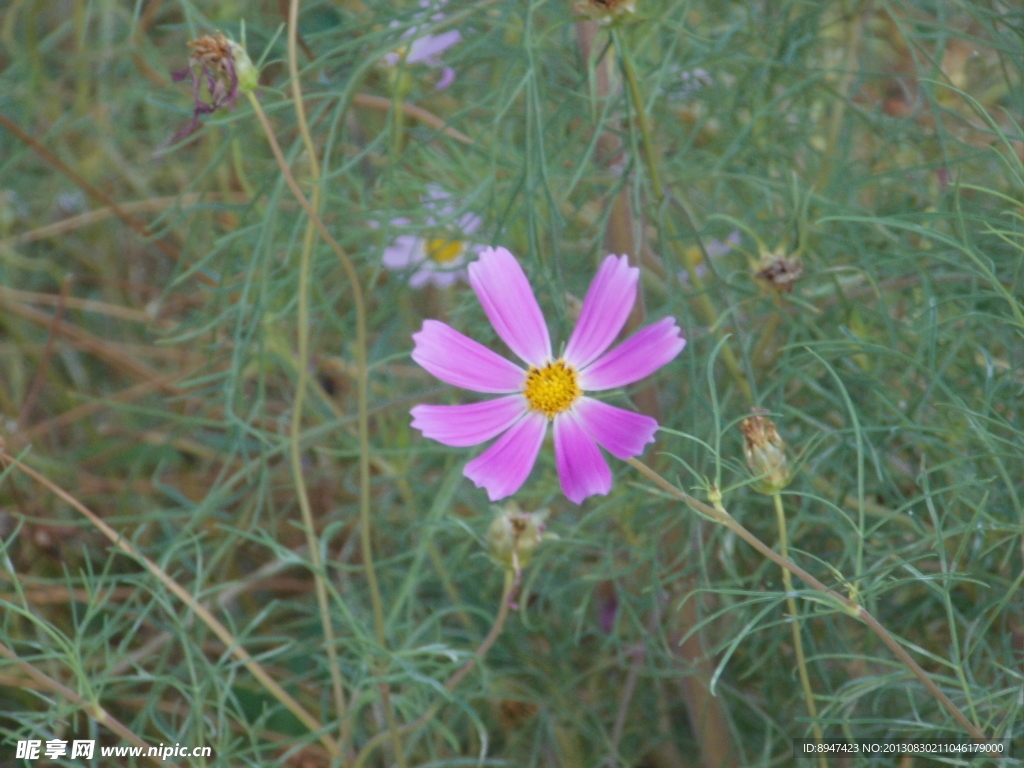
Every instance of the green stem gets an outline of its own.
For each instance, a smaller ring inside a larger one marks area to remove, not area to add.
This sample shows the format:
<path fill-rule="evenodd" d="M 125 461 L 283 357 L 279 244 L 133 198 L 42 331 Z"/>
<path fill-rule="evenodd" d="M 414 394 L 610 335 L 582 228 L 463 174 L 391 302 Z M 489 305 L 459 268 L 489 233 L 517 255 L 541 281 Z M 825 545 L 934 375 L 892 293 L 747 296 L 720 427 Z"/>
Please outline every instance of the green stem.
<path fill-rule="evenodd" d="M 320 235 L 336 254 L 350 282 L 356 316 L 356 340 L 354 352 L 357 369 L 357 390 L 360 491 L 360 531 L 363 565 L 369 588 L 374 616 L 375 635 L 380 648 L 385 648 L 384 614 L 381 596 L 374 565 L 371 540 L 369 439 L 368 432 L 368 382 L 366 314 L 364 297 L 353 262 L 331 234 L 301 191 L 289 167 L 267 117 L 255 95 L 251 92 L 246 95 L 259 121 L 287 185 L 316 228 Z M 390 691 L 386 682 L 381 682 L 380 689 L 399 768 L 404 768 L 405 760 L 391 704 Z"/>
<path fill-rule="evenodd" d="M 38 670 L 31 664 L 19 658 L 13 650 L 0 643 L 0 656 L 13 661 L 23 671 L 45 689 L 52 690 L 77 706 L 98 723 L 111 730 L 123 740 L 142 748 L 144 754 L 155 762 L 167 768 L 179 768 L 175 763 L 165 763 L 163 759 L 152 755 L 147 744 L 118 720 L 107 712 L 99 703 L 91 703 L 84 697 Z"/>
<path fill-rule="evenodd" d="M 823 735 L 821 727 L 817 720 L 818 716 L 816 705 L 807 670 L 803 647 L 797 607 L 793 592 L 792 577 L 789 571 L 783 567 L 782 572 L 788 610 L 792 619 L 792 631 L 799 676 L 808 712 L 811 719 L 814 736 L 818 744 L 823 744 Z M 781 556 L 788 559 L 788 542 L 786 518 L 781 495 L 777 492 L 772 494 L 776 512 L 778 524 Z M 823 753 L 819 753 L 819 768 L 827 768 L 827 762 Z"/>
<path fill-rule="evenodd" d="M 667 196 L 661 181 L 654 146 L 652 129 L 645 110 L 637 75 L 631 60 L 622 49 L 618 36 L 613 36 L 614 44 L 622 51 L 621 56 L 623 70 L 633 107 L 637 113 L 645 159 L 655 198 L 660 208 Z M 717 327 L 719 316 L 705 289 L 704 283 L 687 249 L 682 247 L 671 220 L 666 221 L 667 234 L 674 250 L 685 268 L 696 293 L 697 307 L 703 320 L 712 328 Z M 737 386 L 751 405 L 755 403 L 752 389 L 730 346 L 723 346 L 721 352 L 722 360 Z M 888 511 L 863 499 L 851 504 L 848 499 L 843 502 L 861 512 L 869 507 L 888 515 Z M 837 494 L 834 487 L 825 479 L 813 478 L 816 486 Z M 1011 301 L 1014 311 L 1018 313 L 1020 323 L 1024 328 L 1024 315 L 1020 315 L 1016 303 Z M 1005 287 L 996 280 L 997 289 L 1007 292 Z M 763 350 L 759 349 L 752 359 L 756 360 Z"/>
<path fill-rule="evenodd" d="M 473 656 L 464 663 L 445 683 L 445 688 L 452 692 L 458 684 L 486 654 L 499 636 L 508 617 L 515 580 L 514 571 L 506 570 L 503 590 L 499 610 L 491 629 Z M 357 756 L 351 768 L 363 768 L 368 758 L 386 739 L 388 735 L 381 733 L 367 742 Z M 400 731 L 404 733 L 413 732 L 427 723 L 437 712 L 442 704 L 436 703 L 417 719 L 401 726 Z"/>
<path fill-rule="evenodd" d="M 428 536 L 426 543 L 427 552 L 434 567 L 437 572 L 447 596 L 453 606 L 458 606 L 461 602 L 457 589 L 450 576 L 432 536 Z M 414 512 L 415 508 L 415 498 L 406 476 L 396 476 L 395 482 L 403 502 L 409 511 Z M 457 608 L 454 613 L 468 631 L 473 632 L 474 625 L 469 616 L 463 609 Z M 394 468 L 389 467 L 387 471 L 394 473 Z"/>
<path fill-rule="evenodd" d="M 717 500 L 712 507 L 685 493 L 639 460 L 632 458 L 625 461 L 666 492 L 716 522 L 730 529 L 764 556 L 802 580 L 813 589 L 826 595 L 849 615 L 861 621 L 871 629 L 908 668 L 921 683 L 976 742 L 984 743 L 988 741 L 983 731 L 968 720 L 956 706 L 888 631 L 863 607 L 825 585 L 789 559 L 777 553 L 734 519 Z"/>
<path fill-rule="evenodd" d="M 826 148 L 823 153 L 816 184 L 817 190 L 824 190 L 829 180 L 832 168 L 831 163 L 836 154 L 842 128 L 849 91 L 856 77 L 856 60 L 863 27 L 860 15 L 855 11 L 848 11 L 843 3 L 843 12 L 850 14 L 843 36 L 846 42 L 842 67 L 843 71 L 836 89 L 837 99 L 833 106 L 828 125 Z"/>
<path fill-rule="evenodd" d="M 613 31 L 613 39 L 620 52 L 623 71 L 633 107 L 639 124 L 643 152 L 655 200 L 660 210 L 666 199 L 665 189 L 661 181 L 650 122 L 646 112 L 637 75 L 631 59 L 622 48 L 617 34 Z M 682 245 L 670 218 L 665 219 L 668 239 L 685 269 L 695 292 L 697 307 L 703 319 L 712 329 L 717 326 L 718 314 L 707 292 L 691 255 Z M 722 359 L 734 380 L 748 402 L 755 402 L 751 386 L 730 347 L 724 346 L 721 353 Z"/>
<path fill-rule="evenodd" d="M 312 217 L 307 220 L 300 259 L 298 298 L 298 353 L 296 391 L 290 428 L 290 453 L 293 478 L 310 554 L 316 596 L 331 679 L 336 712 L 340 725 L 340 743 L 343 754 L 347 749 L 351 725 L 346 715 L 347 706 L 331 617 L 325 571 L 302 467 L 301 437 L 303 408 L 308 379 L 309 353 L 309 323 L 308 288 L 312 248 L 315 240 L 315 228 Z M 298 9 L 299 0 L 291 0 L 288 21 L 288 57 L 292 94 L 299 128 L 309 159 L 310 174 L 313 186 L 311 208 L 318 214 L 321 198 L 320 169 L 306 118 L 299 77 L 296 52 Z"/>

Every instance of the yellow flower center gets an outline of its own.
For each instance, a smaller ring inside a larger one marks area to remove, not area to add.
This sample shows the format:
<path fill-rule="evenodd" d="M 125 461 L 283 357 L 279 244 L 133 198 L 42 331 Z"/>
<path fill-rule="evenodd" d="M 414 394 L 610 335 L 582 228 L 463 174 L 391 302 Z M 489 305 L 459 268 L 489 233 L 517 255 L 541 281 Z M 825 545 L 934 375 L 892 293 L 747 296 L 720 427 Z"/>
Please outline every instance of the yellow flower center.
<path fill-rule="evenodd" d="M 438 263 L 443 264 L 451 262 L 461 255 L 464 249 L 463 243 L 459 241 L 448 240 L 441 238 L 427 239 L 425 248 L 428 258 Z"/>
<path fill-rule="evenodd" d="M 578 374 L 572 366 L 560 359 L 541 368 L 531 366 L 528 370 L 524 387 L 524 394 L 531 409 L 543 413 L 550 419 L 569 408 L 583 394 L 578 382 Z"/>

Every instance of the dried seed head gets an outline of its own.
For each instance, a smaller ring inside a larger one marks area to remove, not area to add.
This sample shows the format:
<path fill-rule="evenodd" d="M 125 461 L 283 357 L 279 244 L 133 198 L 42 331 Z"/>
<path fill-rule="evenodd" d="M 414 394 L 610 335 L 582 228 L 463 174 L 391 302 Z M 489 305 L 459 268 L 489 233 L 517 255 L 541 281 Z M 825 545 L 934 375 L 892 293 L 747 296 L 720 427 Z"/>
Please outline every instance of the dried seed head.
<path fill-rule="evenodd" d="M 582 0 L 574 5 L 576 10 L 603 25 L 608 25 L 627 16 L 635 14 L 637 0 Z"/>
<path fill-rule="evenodd" d="M 258 73 L 246 51 L 241 45 L 226 38 L 221 32 L 214 35 L 209 35 L 187 43 L 193 49 L 189 59 L 190 66 L 209 67 L 230 87 L 233 83 L 241 93 L 254 90 L 257 85 Z"/>
<path fill-rule="evenodd" d="M 204 63 L 221 69 L 225 60 L 231 58 L 230 41 L 219 31 L 216 35 L 207 35 L 187 43 L 192 50 L 190 57 L 190 63 Z"/>
<path fill-rule="evenodd" d="M 768 287 L 779 292 L 791 292 L 796 281 L 803 275 L 803 264 L 798 257 L 789 257 L 778 251 L 762 254 L 756 266 L 755 277 Z"/>
<path fill-rule="evenodd" d="M 754 409 L 754 415 L 743 420 L 740 426 L 744 436 L 744 451 L 748 465 L 758 478 L 753 486 L 759 491 L 766 494 L 776 493 L 788 485 L 790 478 L 784 443 L 771 419 L 763 414 L 768 412 Z"/>
<path fill-rule="evenodd" d="M 498 718 L 505 729 L 510 731 L 520 728 L 536 715 L 538 711 L 538 706 L 532 702 L 513 699 L 501 699 L 497 704 Z"/>

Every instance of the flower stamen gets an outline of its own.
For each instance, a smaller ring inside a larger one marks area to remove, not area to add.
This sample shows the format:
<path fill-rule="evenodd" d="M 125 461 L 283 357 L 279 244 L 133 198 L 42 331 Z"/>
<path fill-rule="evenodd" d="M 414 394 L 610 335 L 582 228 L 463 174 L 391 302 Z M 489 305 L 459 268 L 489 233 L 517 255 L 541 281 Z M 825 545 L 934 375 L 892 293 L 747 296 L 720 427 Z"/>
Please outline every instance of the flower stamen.
<path fill-rule="evenodd" d="M 460 241 L 441 238 L 434 238 L 426 240 L 425 249 L 427 257 L 437 263 L 442 264 L 450 263 L 459 257 L 464 252 L 464 244 Z"/>
<path fill-rule="evenodd" d="M 558 414 L 570 408 L 582 395 L 576 370 L 564 360 L 560 359 L 541 368 L 530 366 L 526 378 L 523 391 L 530 408 L 546 415 L 548 419 L 552 419 Z"/>

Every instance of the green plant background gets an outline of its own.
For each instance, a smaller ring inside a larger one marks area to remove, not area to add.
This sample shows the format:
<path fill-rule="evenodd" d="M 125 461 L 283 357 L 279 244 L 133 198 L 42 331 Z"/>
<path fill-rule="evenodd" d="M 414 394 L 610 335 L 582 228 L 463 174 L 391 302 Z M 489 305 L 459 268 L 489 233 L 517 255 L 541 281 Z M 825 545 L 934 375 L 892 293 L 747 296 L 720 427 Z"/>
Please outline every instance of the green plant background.
<path fill-rule="evenodd" d="M 426 20 L 418 3 L 302 2 L 300 78 L 320 170 L 323 221 L 354 261 L 367 301 L 373 547 L 386 621 L 384 646 L 376 638 L 361 546 L 352 288 L 332 251 L 318 239 L 310 255 L 308 384 L 301 424 L 301 465 L 316 525 L 354 748 L 387 730 L 382 681 L 400 723 L 440 705 L 433 718 L 403 739 L 408 765 L 709 766 L 714 744 L 733 746 L 726 765 L 792 765 L 791 738 L 811 736 L 778 567 L 614 460 L 614 490 L 576 507 L 562 496 L 549 448 L 514 501 L 524 510 L 548 509 L 551 533 L 526 569 L 519 603 L 491 651 L 452 694 L 442 684 L 478 647 L 498 612 L 503 577 L 483 543 L 495 510 L 460 470 L 476 449 L 446 449 L 409 428 L 411 405 L 471 401 L 414 366 L 411 336 L 428 316 L 440 318 L 493 348 L 502 348 L 469 287 L 417 290 L 382 264 L 383 251 L 399 234 L 438 237 L 465 212 L 483 217 L 474 242 L 509 247 L 529 274 L 558 345 L 571 331 L 574 304 L 615 242 L 643 255 L 645 322 L 674 315 L 690 343 L 674 362 L 611 401 L 656 410 L 665 429 L 644 460 L 699 498 L 716 482 L 731 513 L 771 546 L 779 538 L 771 499 L 751 489 L 738 424 L 753 405 L 770 410 L 787 445 L 794 478 L 784 494 L 792 558 L 820 579 L 863 604 L 899 639 L 976 726 L 1022 752 L 1024 305 L 1024 12 L 1016 2 L 985 1 L 639 2 L 636 15 L 612 27 L 587 26 L 569 1 L 447 2 L 435 29 L 460 29 L 463 40 L 440 55 L 457 79 L 438 92 L 439 67 L 380 63 Z M 7 449 L 91 508 L 215 613 L 244 648 L 333 735 L 340 728 L 289 455 L 289 425 L 296 392 L 299 260 L 307 218 L 286 186 L 248 102 L 216 113 L 188 143 L 167 144 L 191 114 L 189 86 L 169 79 L 188 59 L 187 41 L 219 29 L 241 41 L 262 68 L 258 95 L 302 189 L 311 190 L 310 158 L 296 129 L 282 8 L 274 1 L 7 0 L 0 9 L 0 114 L 57 156 L 62 168 L 0 124 L 0 406 Z M 79 704 L 31 682 L 25 663 L 105 709 L 146 742 L 213 747 L 208 765 L 330 765 L 321 744 L 158 579 L 114 547 L 74 509 L 13 468 L 0 485 L 0 639 L 23 663 L 0 658 L 0 765 L 12 764 L 17 739 L 90 738 L 121 744 Z M 966 735 L 868 629 L 797 583 L 802 633 L 820 726 L 830 738 L 966 739 Z M 791 294 L 773 291 L 752 275 L 762 251 L 800 256 L 804 272 Z M 457 207 L 449 221 L 430 223 L 423 202 L 436 185 Z M 467 139 L 393 109 L 402 100 L 427 110 Z M 699 691 L 711 685 L 721 720 L 700 727 Z M 153 230 L 143 237 L 108 212 L 112 199 Z M 738 230 L 743 240 L 727 254 L 706 258 L 700 249 Z M 648 135 L 622 73 L 634 66 Z M 700 261 L 701 286 L 685 273 L 683 258 Z M 388 744 L 368 764 L 396 764 Z M 66 168 L 107 197 L 91 195 Z"/>

